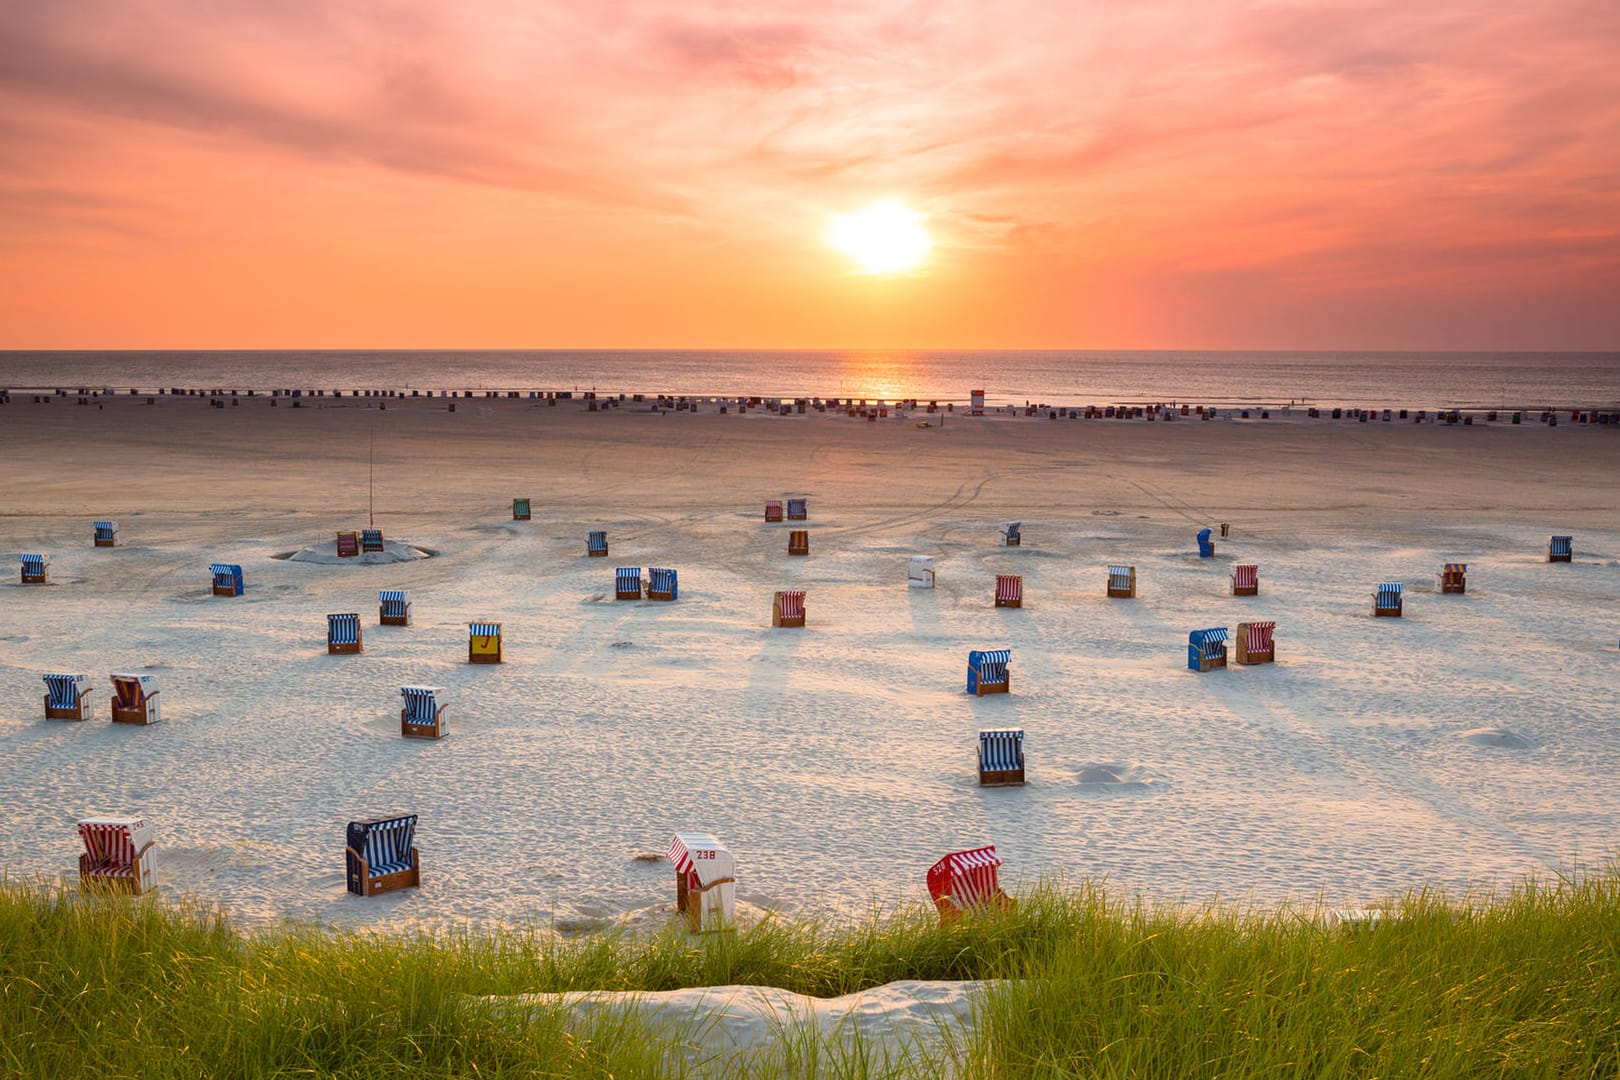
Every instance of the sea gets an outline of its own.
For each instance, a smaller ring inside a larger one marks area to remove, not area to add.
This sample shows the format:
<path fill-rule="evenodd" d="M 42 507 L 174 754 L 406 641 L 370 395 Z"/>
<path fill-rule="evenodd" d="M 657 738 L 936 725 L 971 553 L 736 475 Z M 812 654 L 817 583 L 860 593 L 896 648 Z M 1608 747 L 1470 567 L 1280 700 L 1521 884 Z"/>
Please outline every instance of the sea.
<path fill-rule="evenodd" d="M 693 396 L 809 397 L 966 402 L 974 390 L 983 390 L 988 403 L 1061 405 L 1179 403 L 1236 406 L 1295 405 L 1472 409 L 1620 409 L 1620 352 L 1556 352 L 1064 351 L 906 350 L 514 350 L 0 351 L 0 387 L 16 393 L 85 388 L 148 392 L 164 389 L 397 391 L 664 393 Z"/>

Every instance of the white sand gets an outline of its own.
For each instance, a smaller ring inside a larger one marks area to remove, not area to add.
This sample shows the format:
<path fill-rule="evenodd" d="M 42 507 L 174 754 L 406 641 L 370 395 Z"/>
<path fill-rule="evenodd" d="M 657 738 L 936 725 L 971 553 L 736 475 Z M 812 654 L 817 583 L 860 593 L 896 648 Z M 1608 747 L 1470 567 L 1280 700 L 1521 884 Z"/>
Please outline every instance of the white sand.
<path fill-rule="evenodd" d="M 1310 900 L 1354 908 L 1411 888 L 1491 886 L 1612 858 L 1620 830 L 1620 733 L 1613 720 L 1620 630 L 1620 432 L 1602 429 L 1290 421 L 1141 423 L 949 418 L 943 427 L 829 417 L 696 416 L 495 402 L 460 409 L 269 408 L 264 400 L 221 411 L 196 402 L 0 408 L 0 551 L 8 577 L 0 590 L 0 865 L 13 875 L 72 872 L 80 815 L 137 812 L 158 826 L 161 888 L 224 904 L 250 926 L 289 916 L 377 926 L 535 916 L 566 928 L 655 916 L 673 900 L 670 867 L 634 857 L 662 851 L 675 829 L 714 831 L 737 855 L 740 896 L 753 907 L 853 912 L 923 897 L 923 872 L 943 852 L 993 841 L 1007 862 L 1004 881 L 1105 876 L 1111 889 L 1165 899 Z M 344 892 L 344 822 L 397 808 L 421 814 L 422 888 L 366 901 Z M 1188 630 L 1275 618 L 1280 663 L 1195 675 L 1184 666 Z M 385 565 L 285 558 L 366 523 L 366 436 L 376 429 L 376 519 L 390 540 L 437 556 Z M 982 790 L 975 784 L 975 731 L 1010 724 L 1027 729 L 1028 787 Z M 148 729 L 107 723 L 108 671 L 149 670 L 161 679 L 164 723 Z M 100 718 L 82 725 L 41 719 L 42 671 L 90 671 Z M 400 684 L 446 686 L 452 734 L 438 743 L 399 738 Z M 678 567 L 681 598 L 674 604 L 613 602 L 615 565 Z M 962 693 L 969 648 L 1012 647 L 1013 694 L 976 699 Z M 761 522 L 764 499 L 807 495 L 812 556 L 787 558 L 787 524 Z M 466 665 L 467 621 L 504 623 L 506 664 Z M 325 613 L 362 611 L 364 654 L 327 656 Z M 808 588 L 808 628 L 769 629 L 772 590 Z M 1405 619 L 1371 619 L 1369 592 L 1382 579 L 1407 583 Z M 416 625 L 376 626 L 377 589 L 407 589 Z M 247 595 L 211 598 L 208 563 L 241 562 Z M 50 553 L 52 586 L 16 585 L 16 551 Z M 1104 567 L 1135 563 L 1140 599 L 1106 600 Z M 1025 608 L 993 608 L 995 572 L 1024 574 Z M 1435 576 L 1444 560 L 1469 562 L 1469 594 L 1439 596 Z M 1211 561 L 1196 558 L 1193 531 L 1226 520 L 1235 530 Z M 1260 564 L 1260 597 L 1226 595 L 1231 562 Z M 939 589 L 905 588 L 909 553 L 937 557 Z M 1574 564 L 1544 563 L 1548 533 L 1575 534 Z M 90 520 L 118 519 L 122 547 L 92 549 Z M 997 522 L 1023 519 L 1026 547 L 996 548 Z M 607 528 L 613 556 L 584 558 L 585 531 Z M 535 521 L 510 521 L 511 497 L 533 497 Z"/>

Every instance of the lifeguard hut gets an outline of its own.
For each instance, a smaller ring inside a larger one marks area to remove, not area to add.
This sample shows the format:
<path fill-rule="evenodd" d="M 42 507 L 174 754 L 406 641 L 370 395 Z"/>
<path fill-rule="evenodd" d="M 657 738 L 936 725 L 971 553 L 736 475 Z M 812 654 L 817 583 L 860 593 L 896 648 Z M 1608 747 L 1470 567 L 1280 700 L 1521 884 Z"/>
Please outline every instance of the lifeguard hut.
<path fill-rule="evenodd" d="M 1462 563 L 1445 563 L 1440 574 L 1440 593 L 1445 594 L 1465 594 L 1467 565 Z"/>
<path fill-rule="evenodd" d="M 801 628 L 805 626 L 805 590 L 784 590 L 775 592 L 773 597 L 772 620 L 772 627 Z"/>
<path fill-rule="evenodd" d="M 1227 646 L 1228 632 L 1225 626 L 1192 631 L 1189 636 L 1189 643 L 1187 653 L 1189 669 L 1196 672 L 1204 672 L 1216 668 L 1223 668 L 1227 666 Z"/>
<path fill-rule="evenodd" d="M 675 601 L 678 596 L 678 575 L 675 569 L 648 567 L 647 600 L 664 601 Z"/>
<path fill-rule="evenodd" d="M 994 606 L 1000 608 L 1022 608 L 1022 575 L 998 574 L 996 578 L 995 598 Z"/>
<path fill-rule="evenodd" d="M 1108 598 L 1134 598 L 1136 594 L 1136 570 L 1134 566 L 1122 565 L 1109 565 L 1108 570 L 1106 593 Z"/>
<path fill-rule="evenodd" d="M 469 627 L 468 664 L 498 664 L 502 662 L 502 628 L 500 623 L 478 622 L 470 622 Z"/>
<path fill-rule="evenodd" d="M 1233 596 L 1253 596 L 1258 594 L 1258 566 L 1254 564 L 1236 564 L 1233 569 L 1231 577 L 1231 590 Z"/>
<path fill-rule="evenodd" d="M 1547 562 L 1572 562 L 1572 553 L 1573 537 L 1568 535 L 1556 535 L 1549 538 Z"/>
<path fill-rule="evenodd" d="M 358 531 L 350 530 L 336 532 L 336 554 L 342 558 L 358 557 L 360 553 L 360 541 Z"/>
<path fill-rule="evenodd" d="M 400 690 L 403 700 L 401 715 L 401 736 L 411 738 L 439 739 L 448 733 L 448 723 L 445 713 L 447 706 L 441 699 L 442 688 L 426 686 L 402 686 Z"/>
<path fill-rule="evenodd" d="M 155 676 L 139 674 L 110 674 L 113 692 L 111 700 L 111 722 L 144 725 L 156 724 L 161 721 L 160 703 L 157 699 L 160 693 Z"/>
<path fill-rule="evenodd" d="M 1021 546 L 1021 522 L 1015 522 L 1004 523 L 998 530 L 999 545 L 1007 547 Z"/>
<path fill-rule="evenodd" d="M 984 729 L 979 731 L 978 764 L 980 786 L 1016 786 L 1025 784 L 1024 729 Z"/>
<path fill-rule="evenodd" d="M 81 721 L 94 718 L 94 702 L 90 695 L 91 688 L 88 674 L 46 674 L 42 676 L 48 691 L 44 697 L 45 718 Z"/>
<path fill-rule="evenodd" d="M 1247 665 L 1275 662 L 1274 633 L 1275 623 L 1271 621 L 1238 623 L 1236 628 L 1235 659 L 1237 663 Z"/>
<path fill-rule="evenodd" d="M 1211 528 L 1205 527 L 1197 532 L 1197 540 L 1200 558 L 1208 558 L 1214 555 L 1214 546 L 1211 540 Z"/>
<path fill-rule="evenodd" d="M 386 626 L 410 626 L 410 605 L 403 590 L 379 590 L 379 624 Z"/>
<path fill-rule="evenodd" d="M 765 502 L 764 507 L 764 520 L 767 522 L 779 522 L 784 520 L 783 506 L 781 502 L 776 500 L 770 500 Z"/>
<path fill-rule="evenodd" d="M 118 522 L 107 520 L 98 520 L 93 522 L 93 542 L 95 547 L 116 547 L 118 532 Z"/>
<path fill-rule="evenodd" d="M 1401 618 L 1403 611 L 1403 583 L 1380 583 L 1372 594 L 1373 604 L 1372 614 L 1376 617 L 1388 617 Z"/>
<path fill-rule="evenodd" d="M 346 883 L 348 893 L 366 897 L 420 885 L 420 857 L 414 842 L 414 832 L 419 818 L 415 813 L 390 817 L 348 822 L 346 833 Z"/>
<path fill-rule="evenodd" d="M 328 638 L 327 642 L 328 654 L 357 654 L 363 652 L 359 613 L 327 614 L 328 624 Z"/>
<path fill-rule="evenodd" d="M 968 656 L 966 692 L 980 696 L 999 693 L 1008 693 L 1010 688 L 1010 649 L 993 650 L 971 650 Z"/>
<path fill-rule="evenodd" d="M 674 835 L 666 851 L 666 857 L 676 870 L 676 908 L 685 918 L 689 929 L 694 932 L 724 929 L 735 925 L 735 860 L 727 848 L 711 833 L 681 832 Z"/>
<path fill-rule="evenodd" d="M 640 600 L 642 596 L 641 579 L 641 571 L 639 567 L 618 567 L 615 573 L 615 600 Z"/>
<path fill-rule="evenodd" d="M 20 569 L 20 580 L 22 584 L 48 584 L 49 555 L 41 553 L 24 553 L 19 555 Z"/>
<path fill-rule="evenodd" d="M 385 544 L 382 530 L 374 528 L 360 529 L 360 547 L 362 553 L 381 553 L 385 551 Z"/>
<path fill-rule="evenodd" d="M 1009 910 L 1014 903 L 999 886 L 998 872 L 1003 863 L 992 844 L 983 847 L 946 854 L 930 868 L 926 877 L 928 890 L 939 912 L 942 924 L 951 924 L 964 915 L 986 910 Z"/>
<path fill-rule="evenodd" d="M 75 825 L 86 850 L 79 857 L 79 878 L 81 888 L 96 887 L 123 889 L 139 895 L 156 887 L 155 860 L 155 830 L 139 817 L 94 817 L 80 820 Z"/>
<path fill-rule="evenodd" d="M 210 570 L 212 577 L 212 596 L 241 596 L 244 591 L 243 571 L 239 564 L 210 564 Z"/>
<path fill-rule="evenodd" d="M 610 554 L 606 530 L 592 530 L 587 533 L 587 549 L 586 553 L 588 557 L 606 557 Z"/>
<path fill-rule="evenodd" d="M 790 530 L 787 554 L 791 556 L 809 556 L 809 535 L 808 530 Z"/>
<path fill-rule="evenodd" d="M 786 503 L 786 520 L 807 520 L 807 498 L 787 498 Z"/>
<path fill-rule="evenodd" d="M 531 520 L 531 498 L 514 498 L 512 502 L 512 520 Z"/>
<path fill-rule="evenodd" d="M 933 557 L 925 556 L 911 556 L 908 561 L 907 578 L 907 587 L 914 588 L 933 589 L 936 583 L 935 572 L 935 561 Z"/>

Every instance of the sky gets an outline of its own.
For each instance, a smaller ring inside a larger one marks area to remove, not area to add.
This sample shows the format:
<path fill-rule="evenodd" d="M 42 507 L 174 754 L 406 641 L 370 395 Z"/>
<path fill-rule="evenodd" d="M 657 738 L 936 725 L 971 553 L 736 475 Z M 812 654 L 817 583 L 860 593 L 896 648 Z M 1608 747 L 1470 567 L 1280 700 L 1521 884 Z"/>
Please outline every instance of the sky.
<path fill-rule="evenodd" d="M 0 348 L 885 348 L 1620 349 L 1620 4 L 1614 0 L 1225 2 L 1206 0 L 656 3 L 635 0 L 373 0 L 0 0 Z M 929 259 L 905 273 L 870 274 L 826 241 L 830 219 L 889 199 L 913 208 L 933 239 Z"/>

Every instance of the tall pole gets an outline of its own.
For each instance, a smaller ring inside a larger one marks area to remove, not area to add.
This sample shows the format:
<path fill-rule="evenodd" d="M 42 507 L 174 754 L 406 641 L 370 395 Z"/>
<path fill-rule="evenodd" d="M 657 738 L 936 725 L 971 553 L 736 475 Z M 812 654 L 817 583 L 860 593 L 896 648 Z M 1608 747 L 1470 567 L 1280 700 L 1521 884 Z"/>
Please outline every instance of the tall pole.
<path fill-rule="evenodd" d="M 375 529 L 374 510 L 374 455 L 375 433 L 375 421 L 374 418 L 370 428 L 370 437 L 368 449 L 368 526 Z"/>

